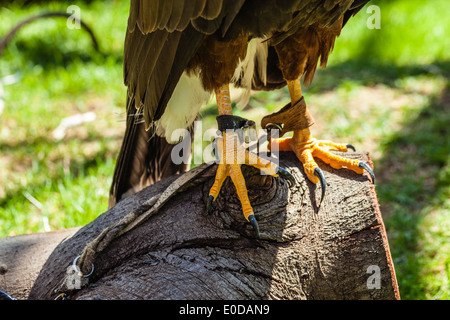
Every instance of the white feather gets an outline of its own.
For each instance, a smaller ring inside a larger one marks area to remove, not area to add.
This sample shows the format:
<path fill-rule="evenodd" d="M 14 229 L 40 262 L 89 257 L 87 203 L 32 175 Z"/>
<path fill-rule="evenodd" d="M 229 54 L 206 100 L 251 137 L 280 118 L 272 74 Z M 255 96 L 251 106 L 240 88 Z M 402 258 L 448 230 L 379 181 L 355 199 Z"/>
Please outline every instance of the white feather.
<path fill-rule="evenodd" d="M 203 89 L 201 81 L 199 77 L 195 75 L 188 75 L 185 71 L 181 77 L 168 103 L 164 113 L 160 119 L 155 123 L 156 127 L 156 134 L 162 137 L 166 137 L 166 140 L 170 143 L 178 143 L 179 139 L 176 137 L 172 140 L 172 135 L 176 129 L 185 129 L 192 125 L 193 121 L 195 120 L 202 106 L 206 104 L 210 100 L 211 94 Z"/>
<path fill-rule="evenodd" d="M 258 67 L 257 73 L 265 85 L 266 81 L 266 77 L 268 49 L 267 40 L 260 38 L 253 38 L 248 44 L 246 56 L 244 60 L 240 61 L 236 69 L 232 78 L 232 83 L 239 83 L 245 89 L 245 93 L 239 98 L 238 107 L 244 107 L 248 102 L 250 95 L 255 69 L 255 64 L 257 61 Z"/>

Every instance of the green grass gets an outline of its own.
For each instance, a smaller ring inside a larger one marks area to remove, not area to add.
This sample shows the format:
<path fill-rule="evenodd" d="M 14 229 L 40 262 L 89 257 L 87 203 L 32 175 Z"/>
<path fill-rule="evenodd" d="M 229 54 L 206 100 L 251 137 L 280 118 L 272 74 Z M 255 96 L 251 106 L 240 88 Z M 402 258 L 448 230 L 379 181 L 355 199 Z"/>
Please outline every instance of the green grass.
<path fill-rule="evenodd" d="M 125 1 L 96 2 L 90 4 L 78 3 L 81 9 L 81 18 L 92 27 L 99 41 L 100 53 L 94 50 L 89 35 L 82 29 L 68 29 L 64 18 L 49 18 L 37 21 L 24 27 L 12 40 L 0 61 L 0 78 L 14 74 L 18 82 L 4 86 L 5 108 L 0 120 L 0 208 L 1 236 L 43 231 L 46 216 L 52 229 L 66 228 L 85 224 L 107 209 L 108 191 L 124 125 L 123 118 L 123 107 L 125 103 L 125 90 L 122 79 L 122 69 L 123 42 L 129 3 Z M 1 21 L 0 34 L 4 34 L 17 22 L 36 13 L 51 10 L 66 11 L 67 3 L 50 3 L 44 8 L 34 5 L 23 8 L 17 5 L 0 9 Z M 63 140 L 53 139 L 53 132 L 64 118 L 87 112 L 96 112 L 96 121 L 68 130 Z M 37 205 L 30 202 L 30 196 L 36 199 Z"/>
<path fill-rule="evenodd" d="M 372 0 L 381 10 L 381 29 L 368 29 L 365 24 L 370 15 L 364 9 L 350 21 L 337 41 L 327 69 L 318 71 L 312 86 L 305 88 L 305 97 L 317 122 L 312 130 L 315 137 L 353 143 L 360 150 L 368 150 L 374 162 L 377 179 L 377 191 L 387 230 L 402 299 L 449 299 L 450 251 L 450 139 L 448 124 L 450 120 L 450 49 L 447 37 L 450 32 L 450 21 L 446 18 L 450 8 L 448 0 Z M 125 90 L 122 79 L 122 53 L 129 1 L 93 1 L 89 3 L 70 1 L 80 6 L 83 20 L 92 27 L 100 42 L 100 52 L 94 51 L 90 38 L 84 30 L 69 30 L 64 19 L 58 18 L 39 21 L 22 29 L 13 39 L 0 58 L 0 79 L 13 74 L 17 82 L 3 86 L 5 107 L 0 117 L 0 237 L 46 230 L 47 221 L 52 230 L 87 224 L 107 209 L 108 191 L 124 127 Z M 254 94 L 246 108 L 234 113 L 258 121 L 263 115 L 277 110 L 288 101 L 288 91 L 284 90 Z M 49 9 L 65 11 L 69 3 L 46 2 L 45 9 L 36 4 L 23 8 L 16 4 L 0 8 L 0 36 L 16 23 L 31 14 Z M 53 132 L 64 117 L 94 111 L 96 120 L 70 129 L 62 140 L 53 138 Z M 216 107 L 212 104 L 202 111 L 203 129 L 215 126 Z"/>

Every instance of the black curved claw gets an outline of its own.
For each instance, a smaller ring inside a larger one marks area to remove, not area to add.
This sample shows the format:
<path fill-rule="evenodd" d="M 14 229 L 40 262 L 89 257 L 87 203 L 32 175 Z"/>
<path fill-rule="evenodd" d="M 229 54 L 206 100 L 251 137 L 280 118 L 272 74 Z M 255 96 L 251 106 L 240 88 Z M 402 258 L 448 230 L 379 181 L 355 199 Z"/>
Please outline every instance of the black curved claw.
<path fill-rule="evenodd" d="M 292 184 L 295 184 L 295 178 L 285 169 L 279 166 L 278 166 L 276 170 L 276 174 L 277 174 L 281 177 L 287 180 Z"/>
<path fill-rule="evenodd" d="M 213 195 L 209 195 L 209 196 L 206 208 L 208 214 L 210 212 L 212 203 L 214 201 L 214 197 Z"/>
<path fill-rule="evenodd" d="M 282 128 L 282 124 L 278 123 L 267 123 L 265 127 L 262 129 L 268 130 L 268 131 L 273 129 L 280 130 L 281 132 Z"/>
<path fill-rule="evenodd" d="M 260 233 L 258 224 L 254 215 L 255 214 L 252 214 L 248 216 L 248 219 L 252 225 L 255 231 L 258 238 L 260 237 Z"/>
<path fill-rule="evenodd" d="M 372 179 L 372 183 L 375 184 L 375 176 L 373 171 L 370 167 L 369 165 L 364 162 L 359 162 L 358 167 L 365 169 L 370 175 Z"/>
<path fill-rule="evenodd" d="M 278 130 L 280 133 L 282 130 L 282 124 L 276 123 L 269 123 L 262 129 L 267 130 L 267 134 L 266 141 L 271 141 L 272 137 L 271 132 L 273 130 Z M 278 138 L 278 135 L 277 136 Z"/>
<path fill-rule="evenodd" d="M 355 153 L 356 151 L 355 147 L 351 144 L 346 144 L 347 149 L 352 149 Z"/>
<path fill-rule="evenodd" d="M 326 189 L 326 181 L 322 170 L 318 167 L 316 167 L 314 171 L 314 175 L 319 178 L 321 184 L 322 190 L 321 199 L 319 204 L 319 208 L 324 198 Z"/>

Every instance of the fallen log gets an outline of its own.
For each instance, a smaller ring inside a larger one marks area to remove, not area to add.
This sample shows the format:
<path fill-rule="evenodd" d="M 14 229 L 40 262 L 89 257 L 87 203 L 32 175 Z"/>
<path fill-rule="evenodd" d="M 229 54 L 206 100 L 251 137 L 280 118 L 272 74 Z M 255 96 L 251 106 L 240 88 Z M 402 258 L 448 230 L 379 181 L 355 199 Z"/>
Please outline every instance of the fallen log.
<path fill-rule="evenodd" d="M 210 212 L 206 213 L 206 203 L 215 172 L 215 165 L 199 167 L 198 173 L 181 191 L 164 201 L 172 185 L 185 174 L 163 180 L 122 201 L 83 228 L 36 235 L 29 235 L 0 239 L 0 289 L 20 298 L 39 299 L 55 299 L 63 294 L 70 299 L 323 299 L 400 299 L 385 229 L 377 200 L 374 186 L 367 175 L 358 175 L 346 169 L 336 170 L 319 161 L 327 181 L 327 193 L 319 208 L 321 192 L 320 187 L 309 182 L 303 173 L 301 164 L 292 153 L 281 153 L 281 164 L 294 175 L 296 182 L 291 186 L 283 179 L 260 175 L 258 170 L 244 166 L 250 200 L 260 227 L 260 238 L 257 238 L 251 225 L 244 218 L 232 183 L 226 181 Z M 348 153 L 346 156 L 372 163 L 366 154 Z M 80 256 L 83 263 L 73 266 L 74 259 Z M 73 270 L 82 272 L 75 281 Z M 129 220 L 130 212 L 134 213 L 133 220 Z M 82 276 L 93 272 L 88 278 Z"/>

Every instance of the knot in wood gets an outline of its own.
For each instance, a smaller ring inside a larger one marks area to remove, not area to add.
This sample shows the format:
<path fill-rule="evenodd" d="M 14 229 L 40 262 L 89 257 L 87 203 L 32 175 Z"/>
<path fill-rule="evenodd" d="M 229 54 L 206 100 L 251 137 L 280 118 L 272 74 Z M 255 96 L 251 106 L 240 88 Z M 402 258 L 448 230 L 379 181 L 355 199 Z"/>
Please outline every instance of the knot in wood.
<path fill-rule="evenodd" d="M 7 265 L 5 264 L 0 264 L 0 275 L 3 275 L 7 273 L 8 269 Z"/>
<path fill-rule="evenodd" d="M 277 223 L 271 226 L 269 221 L 275 221 L 278 215 L 283 213 L 289 201 L 289 187 L 287 182 L 280 177 L 274 177 L 264 174 L 259 170 L 251 166 L 243 165 L 241 169 L 245 179 L 249 198 L 257 220 L 261 226 L 261 223 L 267 227 L 266 231 L 270 229 L 279 229 L 280 233 L 284 225 Z M 212 223 L 225 229 L 233 229 L 250 237 L 254 237 L 254 231 L 251 225 L 246 221 L 242 212 L 242 207 L 235 188 L 231 180 L 227 179 L 224 183 L 218 196 L 214 203 L 211 211 L 212 215 Z M 209 190 L 210 184 L 205 184 L 205 190 Z M 264 230 L 261 236 L 264 239 Z"/>

